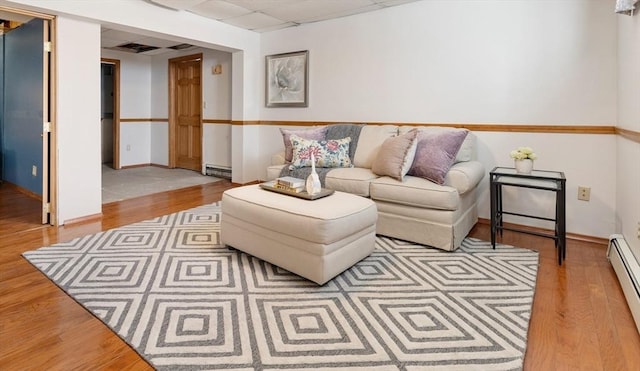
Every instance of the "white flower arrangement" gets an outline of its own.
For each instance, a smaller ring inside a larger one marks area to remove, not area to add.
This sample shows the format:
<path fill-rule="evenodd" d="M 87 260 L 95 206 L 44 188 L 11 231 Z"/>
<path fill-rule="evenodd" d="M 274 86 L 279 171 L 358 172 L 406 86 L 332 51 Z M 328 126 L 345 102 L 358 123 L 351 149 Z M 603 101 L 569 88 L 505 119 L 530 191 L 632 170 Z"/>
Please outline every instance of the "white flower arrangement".
<path fill-rule="evenodd" d="M 534 153 L 532 148 L 528 147 L 518 147 L 517 149 L 510 152 L 510 157 L 517 160 L 529 159 L 533 160 L 537 159 L 537 155 Z"/>

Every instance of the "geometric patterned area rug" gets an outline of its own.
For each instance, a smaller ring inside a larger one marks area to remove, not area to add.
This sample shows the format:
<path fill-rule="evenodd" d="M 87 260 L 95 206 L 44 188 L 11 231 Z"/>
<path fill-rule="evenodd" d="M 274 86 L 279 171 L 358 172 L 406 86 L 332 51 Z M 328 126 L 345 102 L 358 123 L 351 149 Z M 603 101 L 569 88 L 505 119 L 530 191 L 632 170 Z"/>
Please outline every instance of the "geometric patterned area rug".
<path fill-rule="evenodd" d="M 304 369 L 397 370 L 499 370 L 522 369 L 538 265 L 538 252 L 499 244 L 494 251 L 488 242 L 467 238 L 456 252 L 447 252 L 381 236 L 377 237 L 375 250 L 370 256 L 324 285 L 320 286 L 246 254 L 220 245 L 220 204 L 216 203 L 99 233 L 25 253 L 24 257 L 69 295 L 107 325 L 155 368 L 163 370 L 231 369 L 236 370 Z"/>

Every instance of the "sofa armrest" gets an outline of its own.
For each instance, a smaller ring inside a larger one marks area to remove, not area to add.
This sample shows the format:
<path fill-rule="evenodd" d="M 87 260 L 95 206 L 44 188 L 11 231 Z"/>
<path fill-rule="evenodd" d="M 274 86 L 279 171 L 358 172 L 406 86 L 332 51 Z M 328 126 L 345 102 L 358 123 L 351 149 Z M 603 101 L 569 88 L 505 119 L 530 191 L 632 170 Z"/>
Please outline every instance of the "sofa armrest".
<path fill-rule="evenodd" d="M 444 184 L 456 188 L 461 195 L 475 188 L 485 176 L 485 170 L 483 164 L 478 161 L 467 161 L 457 163 L 452 166 L 446 176 Z"/>
<path fill-rule="evenodd" d="M 271 156 L 271 165 L 284 165 L 285 163 L 285 155 L 284 151 L 280 152 L 279 152 Z"/>

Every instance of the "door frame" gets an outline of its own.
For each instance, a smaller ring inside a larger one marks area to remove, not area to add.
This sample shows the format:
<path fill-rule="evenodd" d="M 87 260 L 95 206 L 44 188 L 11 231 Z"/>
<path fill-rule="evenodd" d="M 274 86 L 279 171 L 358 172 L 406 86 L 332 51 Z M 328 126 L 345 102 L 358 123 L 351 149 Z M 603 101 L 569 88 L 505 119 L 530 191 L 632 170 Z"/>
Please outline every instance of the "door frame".
<path fill-rule="evenodd" d="M 42 141 L 42 189 L 42 224 L 57 225 L 57 187 L 58 183 L 57 172 L 57 92 L 56 37 L 56 16 L 22 9 L 0 6 L 0 11 L 33 17 L 43 20 L 43 62 L 43 81 L 42 85 L 43 99 L 43 109 L 41 133 Z"/>
<path fill-rule="evenodd" d="M 51 157 L 51 132 L 53 124 L 52 115 L 50 109 L 51 69 L 50 65 L 54 59 L 52 53 L 53 40 L 50 33 L 52 22 L 43 18 L 43 67 L 42 92 L 43 102 L 42 113 L 43 122 L 42 131 L 42 183 L 42 224 L 49 224 L 51 217 L 51 202 L 50 183 L 51 185 L 50 171 L 51 171 L 49 162 Z"/>
<path fill-rule="evenodd" d="M 195 54 L 179 57 L 169 59 L 169 74 L 168 72 L 169 92 L 168 96 L 169 102 L 168 142 L 168 168 L 176 168 L 176 132 L 177 128 L 176 105 L 176 98 L 175 94 L 177 78 L 176 77 L 177 65 L 181 62 L 199 60 L 201 69 L 200 74 L 200 96 L 202 101 L 202 83 L 203 73 L 202 69 L 203 59 L 203 52 Z M 199 103 L 200 111 L 200 125 L 202 128 L 203 122 L 203 113 L 202 102 Z M 202 145 L 203 135 L 203 130 L 200 130 L 200 140 Z"/>
<path fill-rule="evenodd" d="M 121 169 L 120 162 L 120 60 L 108 58 L 101 58 L 101 63 L 113 65 L 113 126 L 112 132 L 113 138 L 113 169 L 117 170 Z"/>

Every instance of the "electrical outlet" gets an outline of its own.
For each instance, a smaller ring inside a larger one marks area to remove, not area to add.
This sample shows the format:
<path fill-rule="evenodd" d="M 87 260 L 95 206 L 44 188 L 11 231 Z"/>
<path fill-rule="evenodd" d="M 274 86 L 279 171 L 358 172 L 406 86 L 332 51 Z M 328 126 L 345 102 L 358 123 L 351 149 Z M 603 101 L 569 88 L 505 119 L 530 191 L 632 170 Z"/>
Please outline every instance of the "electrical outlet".
<path fill-rule="evenodd" d="M 637 238 L 640 239 L 640 220 L 637 224 Z"/>
<path fill-rule="evenodd" d="M 126 146 L 126 151 L 130 151 L 131 150 L 131 146 L 129 145 Z"/>
<path fill-rule="evenodd" d="M 579 186 L 578 189 L 578 200 L 589 201 L 590 199 L 590 187 Z"/>
<path fill-rule="evenodd" d="M 32 176 L 36 177 L 37 175 L 37 167 L 38 166 L 34 165 L 32 167 Z"/>

